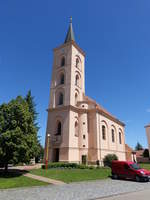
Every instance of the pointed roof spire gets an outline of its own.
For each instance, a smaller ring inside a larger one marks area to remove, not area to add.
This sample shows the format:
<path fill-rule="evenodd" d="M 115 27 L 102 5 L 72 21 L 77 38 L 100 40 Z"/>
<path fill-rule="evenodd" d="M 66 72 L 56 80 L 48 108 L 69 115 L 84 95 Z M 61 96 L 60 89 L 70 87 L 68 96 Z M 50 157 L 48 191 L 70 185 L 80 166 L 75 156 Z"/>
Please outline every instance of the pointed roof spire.
<path fill-rule="evenodd" d="M 70 41 L 75 41 L 75 39 L 72 25 L 72 17 L 70 17 L 70 23 L 68 31 L 66 36 L 64 44 L 65 43 L 66 43 Z"/>

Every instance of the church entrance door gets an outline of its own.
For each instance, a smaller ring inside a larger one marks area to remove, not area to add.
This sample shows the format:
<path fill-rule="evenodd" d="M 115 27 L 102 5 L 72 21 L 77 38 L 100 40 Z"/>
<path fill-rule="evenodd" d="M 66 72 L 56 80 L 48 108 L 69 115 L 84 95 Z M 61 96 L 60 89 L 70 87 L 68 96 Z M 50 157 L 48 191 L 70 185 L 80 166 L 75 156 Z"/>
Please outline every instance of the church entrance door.
<path fill-rule="evenodd" d="M 86 155 L 82 155 L 82 164 L 86 164 L 87 162 L 87 156 Z"/>
<path fill-rule="evenodd" d="M 54 155 L 53 160 L 55 162 L 59 162 L 59 148 L 55 148 L 57 149 L 54 149 L 54 152 L 53 157 Z"/>

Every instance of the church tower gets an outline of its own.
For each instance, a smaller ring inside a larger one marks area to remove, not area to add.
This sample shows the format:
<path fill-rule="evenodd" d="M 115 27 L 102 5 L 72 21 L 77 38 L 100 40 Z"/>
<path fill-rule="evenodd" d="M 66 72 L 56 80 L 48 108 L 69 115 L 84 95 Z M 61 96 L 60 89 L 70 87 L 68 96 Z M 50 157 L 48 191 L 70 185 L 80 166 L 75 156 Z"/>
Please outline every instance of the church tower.
<path fill-rule="evenodd" d="M 104 157 L 108 154 L 116 154 L 120 160 L 125 160 L 125 139 L 124 128 L 125 124 L 112 115 L 94 100 L 85 95 L 85 54 L 81 48 L 76 44 L 72 24 L 72 19 L 70 20 L 69 28 L 64 43 L 53 50 L 53 62 L 51 82 L 50 93 L 50 100 L 48 108 L 48 115 L 45 148 L 45 161 L 56 162 L 60 161 L 63 162 L 84 163 L 95 164 L 98 160 L 102 165 Z"/>
<path fill-rule="evenodd" d="M 146 125 L 148 126 L 145 126 L 147 138 L 148 146 L 149 152 L 150 154 L 150 124 Z"/>
<path fill-rule="evenodd" d="M 55 162 L 59 161 L 70 162 L 77 162 L 81 159 L 79 158 L 80 154 L 79 149 L 80 143 L 80 139 L 79 126 L 81 127 L 79 120 L 79 116 L 80 114 L 78 106 L 78 102 L 83 101 L 84 96 L 85 92 L 85 84 L 84 69 L 85 55 L 82 49 L 76 44 L 72 24 L 72 18 L 70 20 L 69 28 L 65 40 L 63 44 L 53 50 L 53 63 L 51 83 L 50 92 L 50 100 L 48 110 L 48 115 L 46 137 L 46 148 L 49 161 Z M 48 140 L 48 135 L 49 136 L 49 143 Z"/>

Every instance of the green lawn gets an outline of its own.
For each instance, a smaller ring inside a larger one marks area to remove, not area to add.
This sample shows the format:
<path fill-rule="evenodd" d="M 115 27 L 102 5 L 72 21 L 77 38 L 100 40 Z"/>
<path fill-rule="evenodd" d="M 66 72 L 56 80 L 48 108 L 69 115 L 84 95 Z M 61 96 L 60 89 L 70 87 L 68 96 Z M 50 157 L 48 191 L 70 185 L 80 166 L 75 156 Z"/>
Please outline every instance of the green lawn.
<path fill-rule="evenodd" d="M 149 170 L 150 170 L 150 163 L 145 163 L 147 164 L 141 163 L 143 164 L 139 164 L 141 168 L 143 168 Z"/>
<path fill-rule="evenodd" d="M 73 182 L 84 181 L 91 180 L 104 179 L 108 178 L 111 174 L 111 170 L 108 168 L 102 168 L 98 169 L 49 169 L 47 170 L 43 169 L 39 169 L 31 170 L 30 173 L 37 175 L 43 176 L 46 177 L 63 181 L 67 183 Z"/>
<path fill-rule="evenodd" d="M 19 187 L 26 187 L 37 186 L 46 185 L 48 184 L 40 181 L 39 181 L 26 177 L 25 176 L 10 172 L 6 175 L 5 176 L 1 170 L 0 172 L 0 189 L 16 188 Z"/>

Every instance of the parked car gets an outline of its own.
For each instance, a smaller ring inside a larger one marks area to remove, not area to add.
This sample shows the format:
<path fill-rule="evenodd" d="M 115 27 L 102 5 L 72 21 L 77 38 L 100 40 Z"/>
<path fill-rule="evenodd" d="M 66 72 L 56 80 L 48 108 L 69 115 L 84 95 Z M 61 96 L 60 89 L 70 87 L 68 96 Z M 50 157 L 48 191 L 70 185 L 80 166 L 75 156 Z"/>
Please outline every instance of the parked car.
<path fill-rule="evenodd" d="M 138 182 L 143 180 L 144 181 L 149 181 L 150 179 L 150 171 L 149 171 L 145 169 L 139 168 L 141 167 L 137 164 L 133 162 L 119 161 L 112 161 L 112 177 L 113 179 L 122 178 L 136 180 Z"/>

